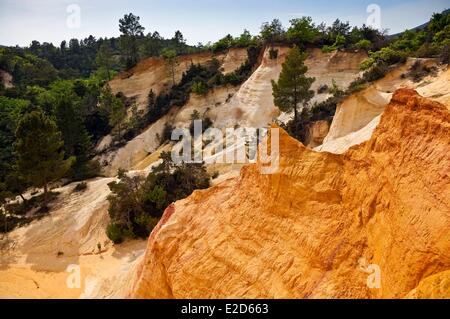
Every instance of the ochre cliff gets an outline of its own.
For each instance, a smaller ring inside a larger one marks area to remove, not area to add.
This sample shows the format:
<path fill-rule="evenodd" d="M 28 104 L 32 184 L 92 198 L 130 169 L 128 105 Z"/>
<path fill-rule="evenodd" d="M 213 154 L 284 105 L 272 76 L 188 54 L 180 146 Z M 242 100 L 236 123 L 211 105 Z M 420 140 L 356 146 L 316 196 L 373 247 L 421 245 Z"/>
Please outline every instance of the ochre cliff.
<path fill-rule="evenodd" d="M 450 297 L 450 112 L 441 104 L 422 98 L 413 90 L 402 89 L 395 92 L 370 140 L 352 148 L 342 155 L 313 152 L 280 130 L 280 166 L 277 174 L 261 175 L 258 163 L 244 167 L 239 178 L 228 180 L 210 189 L 196 192 L 191 196 L 169 207 L 149 240 L 146 255 L 136 274 L 129 297 L 137 298 L 357 298 Z M 367 285 L 378 277 L 380 285 Z"/>

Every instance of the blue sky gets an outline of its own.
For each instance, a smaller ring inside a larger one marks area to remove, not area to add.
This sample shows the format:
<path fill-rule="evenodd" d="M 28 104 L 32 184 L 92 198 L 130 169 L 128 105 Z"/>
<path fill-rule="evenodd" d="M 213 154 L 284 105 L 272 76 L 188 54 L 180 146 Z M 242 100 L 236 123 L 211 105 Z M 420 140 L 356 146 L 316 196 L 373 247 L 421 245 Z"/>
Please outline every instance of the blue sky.
<path fill-rule="evenodd" d="M 449 0 L 358 0 L 329 1 L 321 0 L 308 1 L 298 0 L 151 0 L 146 1 L 134 0 L 122 1 L 88 0 L 0 0 L 0 45 L 28 45 L 33 40 L 52 42 L 57 46 L 63 40 L 74 38 L 83 38 L 91 34 L 98 38 L 115 36 L 119 34 L 118 21 L 125 13 L 132 12 L 141 17 L 141 22 L 147 32 L 157 30 L 165 37 L 171 37 L 177 29 L 181 30 L 190 45 L 202 42 L 214 41 L 227 34 L 239 35 L 245 27 L 254 34 L 258 32 L 262 22 L 278 18 L 287 26 L 290 19 L 306 15 L 312 17 L 314 21 L 330 23 L 337 18 L 350 21 L 352 25 L 360 25 L 366 21 L 369 14 L 366 10 L 368 5 L 373 3 L 379 5 L 381 10 L 381 27 L 390 29 L 390 33 L 396 33 L 421 24 L 427 21 L 433 12 L 439 12 L 450 7 Z M 68 28 L 66 22 L 69 15 L 66 11 L 69 4 L 77 4 L 81 11 L 79 28 Z"/>

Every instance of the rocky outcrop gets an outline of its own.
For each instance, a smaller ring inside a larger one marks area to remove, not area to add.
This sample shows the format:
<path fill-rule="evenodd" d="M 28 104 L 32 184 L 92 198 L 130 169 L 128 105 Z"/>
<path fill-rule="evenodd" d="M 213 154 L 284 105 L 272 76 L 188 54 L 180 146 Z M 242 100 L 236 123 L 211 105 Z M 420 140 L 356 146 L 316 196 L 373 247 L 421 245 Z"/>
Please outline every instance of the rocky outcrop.
<path fill-rule="evenodd" d="M 158 95 L 162 90 L 166 90 L 172 86 L 172 70 L 166 61 L 162 58 L 149 58 L 142 61 L 133 68 L 120 74 L 108 83 L 114 93 L 121 92 L 129 98 L 135 98 L 139 108 L 146 109 L 148 94 L 151 88 Z M 234 71 L 242 65 L 247 59 L 247 50 L 244 48 L 232 48 L 226 52 L 217 54 L 213 54 L 209 52 L 203 52 L 185 55 L 178 57 L 174 72 L 175 82 L 177 83 L 181 80 L 183 73 L 187 71 L 192 64 L 205 64 L 213 59 L 217 59 L 221 65 L 222 73 L 228 73 Z"/>
<path fill-rule="evenodd" d="M 337 154 L 342 154 L 352 146 L 367 141 L 378 124 L 382 113 L 392 96 L 393 91 L 400 88 L 406 88 L 415 89 L 421 95 L 444 104 L 450 110 L 450 68 L 438 65 L 436 59 L 422 59 L 410 58 L 405 64 L 396 66 L 384 77 L 374 82 L 365 89 L 349 96 L 342 101 L 338 106 L 328 134 L 321 145 L 316 148 L 317 151 L 330 152 Z M 440 69 L 437 73 L 432 72 L 421 80 L 417 82 L 412 81 L 409 77 L 405 76 L 409 70 L 417 61 L 431 68 Z"/>
<path fill-rule="evenodd" d="M 244 167 L 239 178 L 230 179 L 208 190 L 196 191 L 192 196 L 169 207 L 149 240 L 145 257 L 136 274 L 136 278 L 129 296 L 138 298 L 382 298 L 424 297 L 437 296 L 450 298 L 448 287 L 450 260 L 450 115 L 445 106 L 421 97 L 413 90 L 402 89 L 395 92 L 370 140 L 352 148 L 342 155 L 313 152 L 280 130 L 280 163 L 278 171 L 271 175 L 261 175 L 259 163 Z"/>
<path fill-rule="evenodd" d="M 14 87 L 13 82 L 13 78 L 11 74 L 5 71 L 0 69 L 0 84 L 1 82 L 5 89 L 13 88 Z"/>
<path fill-rule="evenodd" d="M 308 147 L 313 148 L 318 146 L 322 144 L 329 131 L 330 127 L 330 126 L 329 122 L 325 120 L 324 120 L 313 122 L 308 129 L 307 140 L 305 143 Z"/>

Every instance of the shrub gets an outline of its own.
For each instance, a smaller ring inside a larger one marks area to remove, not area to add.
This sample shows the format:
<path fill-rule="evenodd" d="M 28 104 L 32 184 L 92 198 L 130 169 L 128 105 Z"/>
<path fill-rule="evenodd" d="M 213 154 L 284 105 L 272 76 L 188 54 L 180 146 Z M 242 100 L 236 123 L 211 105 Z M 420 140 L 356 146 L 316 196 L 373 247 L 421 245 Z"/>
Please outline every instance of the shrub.
<path fill-rule="evenodd" d="M 358 78 L 350 83 L 347 89 L 345 94 L 347 95 L 352 94 L 361 90 L 367 87 L 367 83 L 368 83 L 365 79 L 361 78 Z"/>
<path fill-rule="evenodd" d="M 160 145 L 164 144 L 166 141 L 170 141 L 172 137 L 172 133 L 175 128 L 175 127 L 171 125 L 172 124 L 166 122 L 163 129 L 162 134 L 159 138 Z"/>
<path fill-rule="evenodd" d="M 235 44 L 235 41 L 233 37 L 229 34 L 228 35 L 218 41 L 212 45 L 211 50 L 215 53 L 216 53 L 227 50 Z"/>
<path fill-rule="evenodd" d="M 271 48 L 269 51 L 269 58 L 273 60 L 278 58 L 279 51 L 276 49 Z"/>
<path fill-rule="evenodd" d="M 75 186 L 74 191 L 75 192 L 80 192 L 85 191 L 88 187 L 87 183 L 86 182 L 83 182 L 79 183 Z"/>
<path fill-rule="evenodd" d="M 439 56 L 439 59 L 441 63 L 445 64 L 449 64 L 450 62 L 450 44 L 443 47 Z"/>
<path fill-rule="evenodd" d="M 335 113 L 337 105 L 341 101 L 343 97 L 339 97 L 333 96 L 324 101 L 319 103 L 315 103 L 312 107 L 309 113 L 309 118 L 307 119 L 311 122 L 322 120 L 331 120 Z"/>
<path fill-rule="evenodd" d="M 192 84 L 191 89 L 192 93 L 194 93 L 198 95 L 204 95 L 208 92 L 208 88 L 206 84 L 202 81 L 196 81 Z"/>
<path fill-rule="evenodd" d="M 217 171 L 216 171 L 212 174 L 211 179 L 213 179 L 213 180 L 219 177 L 220 173 Z"/>
<path fill-rule="evenodd" d="M 0 206 L 0 233 L 7 233 L 15 229 L 15 228 L 24 226 L 30 223 L 34 220 L 39 219 L 45 216 L 49 211 L 49 209 L 44 202 L 43 194 L 35 196 L 25 201 L 11 203 Z M 60 194 L 55 192 L 50 192 L 48 195 L 50 202 L 57 198 L 57 196 Z M 34 210 L 34 213 L 32 217 L 27 217 L 26 214 L 32 210 Z"/>
<path fill-rule="evenodd" d="M 424 58 L 433 57 L 437 55 L 439 51 L 436 47 L 429 44 L 429 43 L 425 43 L 416 51 L 415 56 L 419 58 Z"/>
<path fill-rule="evenodd" d="M 392 65 L 397 63 L 406 62 L 406 53 L 398 50 L 393 49 L 389 47 L 385 47 L 379 51 L 370 53 L 370 57 L 362 62 L 360 66 L 361 70 L 366 70 L 370 68 L 376 64 L 381 64 Z"/>
<path fill-rule="evenodd" d="M 368 51 L 372 46 L 372 42 L 366 39 L 363 39 L 361 40 L 355 44 L 356 48 Z"/>
<path fill-rule="evenodd" d="M 422 80 L 424 77 L 428 75 L 436 72 L 436 68 L 431 67 L 431 68 L 425 65 L 419 60 L 417 60 L 410 68 L 406 74 L 404 74 L 404 78 L 405 77 L 411 78 L 414 82 L 418 82 Z"/>
<path fill-rule="evenodd" d="M 329 88 L 329 93 L 336 97 L 339 97 L 344 95 L 344 91 L 340 89 L 335 80 L 333 78 L 332 80 L 332 86 L 333 87 Z"/>
<path fill-rule="evenodd" d="M 124 234 L 121 228 L 117 225 L 113 223 L 111 223 L 107 226 L 106 233 L 108 238 L 115 244 L 119 244 L 123 242 L 124 240 Z"/>
<path fill-rule="evenodd" d="M 288 134 L 297 139 L 303 143 L 305 143 L 306 138 L 308 133 L 308 124 L 310 123 L 308 111 L 304 108 L 300 116 L 298 117 L 297 121 L 294 119 L 290 120 L 289 122 L 285 124 L 281 124 L 281 127 L 288 132 Z"/>
<path fill-rule="evenodd" d="M 363 74 L 363 78 L 368 82 L 372 82 L 382 78 L 386 75 L 389 70 L 388 66 L 384 63 L 379 63 L 374 65 L 368 70 Z"/>
<path fill-rule="evenodd" d="M 322 86 L 321 84 L 317 90 L 318 95 L 319 94 L 323 94 L 328 92 L 329 90 L 329 89 L 328 85 L 324 84 Z"/>
<path fill-rule="evenodd" d="M 33 220 L 30 218 L 13 216 L 8 214 L 4 210 L 0 208 L 0 234 L 5 233 L 7 233 L 19 227 L 21 227 L 29 223 Z"/>
<path fill-rule="evenodd" d="M 330 53 L 336 50 L 337 49 L 333 46 L 325 45 L 322 48 L 322 52 L 325 53 Z"/>

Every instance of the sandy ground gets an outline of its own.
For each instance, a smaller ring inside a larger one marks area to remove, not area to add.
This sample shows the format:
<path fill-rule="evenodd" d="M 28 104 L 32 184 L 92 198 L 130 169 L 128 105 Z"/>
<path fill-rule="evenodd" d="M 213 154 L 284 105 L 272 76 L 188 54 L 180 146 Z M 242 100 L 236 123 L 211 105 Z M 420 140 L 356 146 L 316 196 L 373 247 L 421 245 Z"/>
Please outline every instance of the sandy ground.
<path fill-rule="evenodd" d="M 120 298 L 125 296 L 121 294 L 122 287 L 125 285 L 127 276 L 132 273 L 131 268 L 141 260 L 146 246 L 146 241 L 136 241 L 114 247 L 105 252 L 91 255 L 79 256 L 78 263 L 72 264 L 73 260 L 62 257 L 57 262 L 67 264 L 66 271 L 52 271 L 38 270 L 41 265 L 14 264 L 0 267 L 0 298 L 48 298 L 52 299 L 79 298 Z M 79 266 L 79 286 L 77 286 L 76 271 Z M 47 263 L 52 262 L 53 256 L 49 256 Z"/>
<path fill-rule="evenodd" d="M 99 178 L 88 182 L 88 188 L 82 193 L 73 193 L 74 183 L 55 190 L 60 193 L 52 208 L 52 212 L 47 216 L 0 238 L 0 298 L 68 298 L 91 297 L 120 297 L 120 288 L 134 263 L 141 257 L 145 249 L 146 241 L 131 242 L 116 246 L 111 243 L 104 232 L 110 220 L 107 211 L 108 204 L 107 197 L 110 193 L 107 184 L 115 178 Z M 80 280 L 79 287 L 67 284 L 72 282 L 74 272 L 79 268 Z"/>

